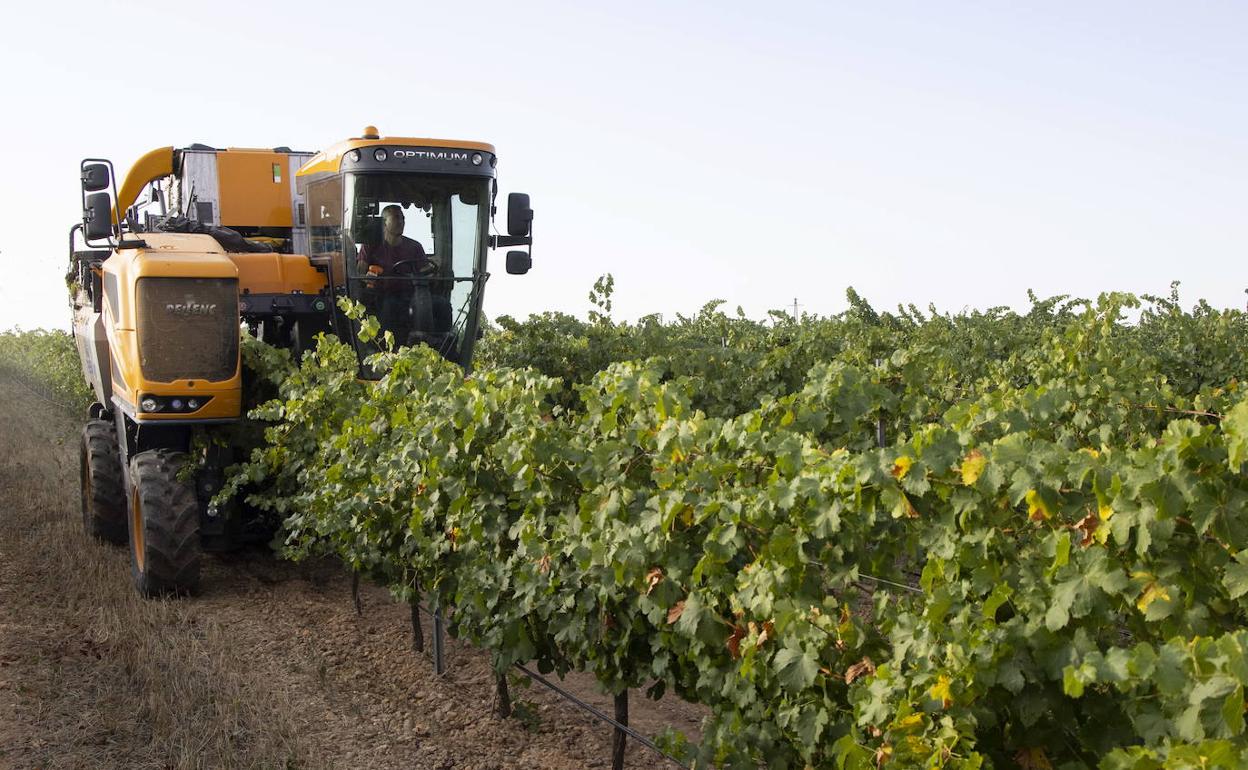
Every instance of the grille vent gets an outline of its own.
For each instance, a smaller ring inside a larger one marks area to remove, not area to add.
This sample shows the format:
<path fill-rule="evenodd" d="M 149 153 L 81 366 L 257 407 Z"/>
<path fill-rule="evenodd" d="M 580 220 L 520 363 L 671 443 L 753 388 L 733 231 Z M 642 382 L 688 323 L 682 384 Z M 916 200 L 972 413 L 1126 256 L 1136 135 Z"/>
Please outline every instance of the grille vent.
<path fill-rule="evenodd" d="M 237 372 L 240 332 L 238 305 L 237 280 L 230 278 L 176 278 L 150 277 L 139 279 L 137 287 L 138 324 L 137 329 L 141 368 L 145 379 L 160 382 L 171 382 L 178 379 L 229 380 Z"/>

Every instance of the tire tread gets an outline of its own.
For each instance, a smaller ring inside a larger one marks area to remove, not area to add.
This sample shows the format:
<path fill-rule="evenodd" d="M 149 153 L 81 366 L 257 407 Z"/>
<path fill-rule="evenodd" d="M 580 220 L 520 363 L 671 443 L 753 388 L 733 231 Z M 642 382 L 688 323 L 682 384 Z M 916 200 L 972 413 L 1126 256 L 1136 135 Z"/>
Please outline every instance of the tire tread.
<path fill-rule="evenodd" d="M 107 420 L 92 419 L 87 422 L 82 431 L 81 459 L 83 474 L 90 474 L 90 499 L 86 496 L 87 478 L 80 479 L 83 489 L 82 511 L 85 529 L 91 537 L 116 545 L 126 544 L 128 534 L 127 513 L 123 471 L 117 444 L 115 427 Z"/>
<path fill-rule="evenodd" d="M 193 487 L 176 476 L 186 460 L 183 453 L 163 449 L 141 452 L 131 459 L 130 478 L 141 501 L 143 518 L 145 553 L 145 568 L 141 573 L 132 552 L 132 571 L 138 591 L 145 596 L 182 595 L 198 590 L 201 567 L 201 548 L 199 528 L 199 507 Z"/>

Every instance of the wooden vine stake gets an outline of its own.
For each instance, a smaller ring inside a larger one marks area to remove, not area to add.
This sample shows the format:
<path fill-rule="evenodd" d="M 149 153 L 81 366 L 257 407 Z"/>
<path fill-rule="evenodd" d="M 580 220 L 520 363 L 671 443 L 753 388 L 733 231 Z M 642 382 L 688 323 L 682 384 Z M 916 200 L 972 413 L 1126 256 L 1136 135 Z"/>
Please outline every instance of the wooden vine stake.
<path fill-rule="evenodd" d="M 502 673 L 496 675 L 498 711 L 498 717 L 505 719 L 510 717 L 512 713 L 512 706 L 506 674 Z"/>
<path fill-rule="evenodd" d="M 420 618 L 419 601 L 419 597 L 414 594 L 410 601 L 410 612 L 412 631 L 412 650 L 419 653 L 424 651 L 424 642 L 423 629 Z"/>
<path fill-rule="evenodd" d="M 433 638 L 432 643 L 435 675 L 441 676 L 446 673 L 446 669 L 444 653 L 444 645 L 445 637 L 443 612 L 435 605 L 433 621 Z"/>
<path fill-rule="evenodd" d="M 360 573 L 354 569 L 352 572 L 352 599 L 357 616 L 362 615 L 362 607 L 360 595 Z"/>
<path fill-rule="evenodd" d="M 612 739 L 612 770 L 623 770 L 624 766 L 627 735 L 621 728 L 615 726 Z M 626 689 L 614 696 L 614 718 L 617 723 L 624 726 L 628 726 L 628 690 Z"/>

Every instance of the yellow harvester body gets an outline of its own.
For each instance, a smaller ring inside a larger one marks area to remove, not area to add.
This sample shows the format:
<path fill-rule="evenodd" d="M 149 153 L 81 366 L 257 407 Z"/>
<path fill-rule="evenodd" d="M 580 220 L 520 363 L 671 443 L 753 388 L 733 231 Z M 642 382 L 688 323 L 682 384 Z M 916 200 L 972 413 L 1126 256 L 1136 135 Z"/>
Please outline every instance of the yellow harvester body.
<path fill-rule="evenodd" d="M 426 345 L 467 368 L 477 339 L 488 248 L 531 244 L 529 198 L 515 192 L 509 202 L 508 235 L 491 235 L 497 157 L 489 143 L 381 136 L 370 126 L 363 134 L 316 153 L 277 148 L 162 147 L 144 154 L 119 181 L 106 160 L 82 161 L 83 222 L 71 230 L 74 330 L 85 376 L 95 394 L 81 444 L 83 520 L 89 533 L 108 542 L 129 543 L 133 578 L 143 595 L 189 592 L 198 584 L 200 550 L 271 538 L 271 523 L 236 500 L 222 508 L 214 501 L 228 467 L 247 449 L 213 426 L 244 420 L 241 328 L 272 344 L 299 353 L 312 345 L 317 333 L 333 331 L 367 354 L 351 320 L 335 309 L 339 296 L 361 302 L 399 344 Z M 507 272 L 526 273 L 532 261 L 526 252 L 508 252 Z M 74 247 L 80 235 L 87 249 Z"/>

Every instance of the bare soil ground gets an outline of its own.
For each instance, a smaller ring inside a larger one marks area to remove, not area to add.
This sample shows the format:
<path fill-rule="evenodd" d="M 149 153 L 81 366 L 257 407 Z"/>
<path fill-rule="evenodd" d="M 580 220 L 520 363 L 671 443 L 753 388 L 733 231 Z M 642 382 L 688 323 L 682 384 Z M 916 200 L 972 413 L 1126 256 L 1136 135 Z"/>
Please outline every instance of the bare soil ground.
<path fill-rule="evenodd" d="M 608 768 L 611 730 L 538 686 L 511 691 L 528 718 L 502 720 L 494 712 L 495 685 L 486 654 L 456 640 L 447 640 L 448 675 L 436 677 L 428 656 L 411 652 L 409 612 L 377 587 L 362 586 L 364 613 L 357 617 L 351 602 L 349 577 L 336 563 L 289 564 L 260 551 L 207 559 L 201 595 L 188 600 L 146 601 L 133 594 L 126 551 L 89 541 L 79 516 L 77 440 L 81 421 L 0 373 L 0 768 L 236 768 Z M 631 724 L 646 735 L 671 726 L 696 739 L 702 711 L 670 697 L 655 703 L 634 692 Z M 585 677 L 572 676 L 563 684 L 610 714 L 611 702 Z M 630 740 L 629 767 L 675 767 Z"/>

